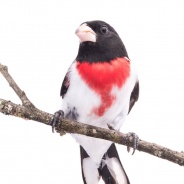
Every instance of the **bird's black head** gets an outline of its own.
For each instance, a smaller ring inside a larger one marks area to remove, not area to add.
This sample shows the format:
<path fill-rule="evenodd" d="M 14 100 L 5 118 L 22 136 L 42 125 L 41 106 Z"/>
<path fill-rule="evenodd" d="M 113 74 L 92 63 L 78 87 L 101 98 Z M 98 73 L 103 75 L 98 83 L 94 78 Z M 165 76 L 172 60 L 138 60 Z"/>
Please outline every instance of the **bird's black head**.
<path fill-rule="evenodd" d="M 79 28 L 76 31 L 76 35 L 79 37 L 80 41 L 79 49 L 78 54 L 76 60 L 80 62 L 86 62 L 84 61 L 93 62 L 108 62 L 114 59 L 122 57 L 128 57 L 128 55 L 125 47 L 119 36 L 113 27 L 106 23 L 107 22 L 99 21 L 88 21 L 90 22 L 85 22 L 81 24 Z"/>

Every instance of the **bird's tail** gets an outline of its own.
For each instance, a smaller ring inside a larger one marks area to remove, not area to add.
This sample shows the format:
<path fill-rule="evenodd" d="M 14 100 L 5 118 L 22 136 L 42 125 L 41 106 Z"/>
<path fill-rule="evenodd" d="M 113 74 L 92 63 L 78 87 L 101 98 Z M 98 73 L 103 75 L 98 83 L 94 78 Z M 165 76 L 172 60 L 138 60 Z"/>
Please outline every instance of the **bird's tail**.
<path fill-rule="evenodd" d="M 99 181 L 102 176 L 102 178 L 105 184 L 130 184 L 128 177 L 125 171 L 119 158 L 119 156 L 114 143 L 110 146 L 110 147 L 107 152 L 103 157 L 99 169 L 98 167 L 97 169 L 95 164 L 90 158 L 86 152 L 82 147 L 80 147 L 81 155 L 81 159 L 82 173 L 84 184 L 98 184 Z M 85 163 L 84 161 L 85 159 Z"/>

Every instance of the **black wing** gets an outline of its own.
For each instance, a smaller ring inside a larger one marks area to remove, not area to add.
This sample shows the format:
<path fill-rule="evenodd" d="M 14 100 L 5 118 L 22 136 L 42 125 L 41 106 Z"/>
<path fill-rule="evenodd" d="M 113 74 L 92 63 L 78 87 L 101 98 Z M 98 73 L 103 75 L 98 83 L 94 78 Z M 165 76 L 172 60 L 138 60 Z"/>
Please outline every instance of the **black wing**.
<path fill-rule="evenodd" d="M 65 95 L 66 94 L 70 84 L 69 75 L 70 72 L 68 71 L 64 78 L 61 88 L 60 93 L 60 95 L 63 99 Z"/>
<path fill-rule="evenodd" d="M 134 105 L 137 100 L 138 102 L 139 94 L 139 81 L 137 81 L 132 92 L 130 97 L 129 110 L 128 115 Z"/>

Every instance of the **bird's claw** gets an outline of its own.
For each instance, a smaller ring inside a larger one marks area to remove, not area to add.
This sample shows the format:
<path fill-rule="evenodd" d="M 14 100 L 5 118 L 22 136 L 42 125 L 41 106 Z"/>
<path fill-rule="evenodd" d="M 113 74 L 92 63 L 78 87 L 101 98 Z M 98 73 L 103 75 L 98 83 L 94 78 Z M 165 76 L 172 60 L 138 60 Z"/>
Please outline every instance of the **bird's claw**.
<path fill-rule="evenodd" d="M 129 153 L 130 149 L 130 145 L 129 147 L 130 143 L 129 138 L 132 137 L 133 137 L 133 149 L 132 156 L 135 152 L 135 151 L 138 147 L 139 142 L 139 138 L 135 133 L 131 132 L 130 132 L 126 134 L 126 138 L 127 150 Z"/>
<path fill-rule="evenodd" d="M 50 121 L 50 125 L 52 126 L 52 131 L 54 134 L 54 129 L 58 130 L 57 129 L 58 126 L 59 128 L 60 123 L 62 120 L 64 116 L 64 112 L 62 110 L 58 110 L 60 111 L 55 112 L 53 116 Z"/>

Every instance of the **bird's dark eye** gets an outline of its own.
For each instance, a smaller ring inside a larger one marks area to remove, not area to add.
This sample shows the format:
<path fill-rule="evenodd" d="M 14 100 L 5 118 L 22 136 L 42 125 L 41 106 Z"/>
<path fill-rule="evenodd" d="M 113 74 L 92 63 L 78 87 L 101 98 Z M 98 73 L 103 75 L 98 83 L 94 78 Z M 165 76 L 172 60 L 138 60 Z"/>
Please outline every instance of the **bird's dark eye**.
<path fill-rule="evenodd" d="M 103 35 L 108 34 L 109 31 L 107 26 L 104 25 L 100 27 L 100 31 Z"/>

